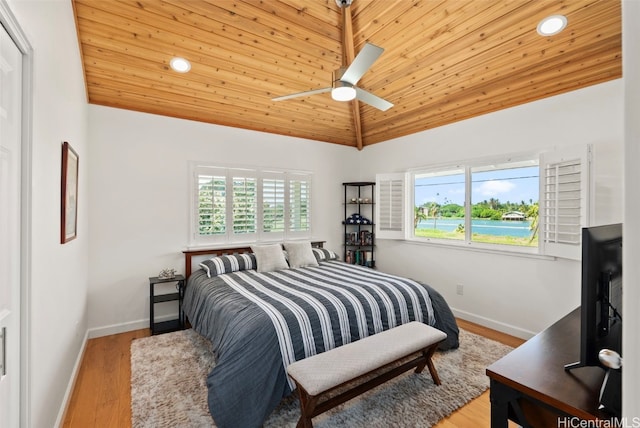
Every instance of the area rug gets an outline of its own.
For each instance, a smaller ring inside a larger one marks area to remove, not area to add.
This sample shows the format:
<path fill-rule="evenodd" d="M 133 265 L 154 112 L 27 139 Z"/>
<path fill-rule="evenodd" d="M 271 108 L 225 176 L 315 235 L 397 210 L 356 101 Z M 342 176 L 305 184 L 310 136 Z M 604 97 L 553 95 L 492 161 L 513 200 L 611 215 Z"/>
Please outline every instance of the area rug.
<path fill-rule="evenodd" d="M 469 332 L 460 330 L 460 349 L 435 353 L 434 362 L 442 383 L 441 387 L 434 385 L 427 369 L 418 375 L 410 371 L 376 388 L 313 419 L 314 426 L 318 428 L 327 427 L 431 427 L 439 421 L 484 392 L 490 386 L 485 371 L 486 367 L 508 353 L 512 348 Z M 210 348 L 211 343 L 190 329 L 177 332 L 137 339 L 131 344 L 131 376 L 132 424 L 133 428 L 186 427 L 208 428 L 216 426 L 208 412 L 207 399 L 206 376 L 215 363 Z M 295 394 L 282 401 L 265 423 L 263 427 L 295 427 L 300 414 L 298 399 Z"/>

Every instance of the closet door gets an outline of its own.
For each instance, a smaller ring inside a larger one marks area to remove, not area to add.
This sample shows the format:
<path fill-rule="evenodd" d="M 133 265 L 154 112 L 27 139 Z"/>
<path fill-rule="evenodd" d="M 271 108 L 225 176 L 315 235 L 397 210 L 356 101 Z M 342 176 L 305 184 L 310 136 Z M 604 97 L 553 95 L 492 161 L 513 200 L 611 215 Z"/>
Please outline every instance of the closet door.
<path fill-rule="evenodd" d="M 19 423 L 20 401 L 20 279 L 21 180 L 22 72 L 22 54 L 4 28 L 0 26 L 0 427 L 17 427 Z"/>

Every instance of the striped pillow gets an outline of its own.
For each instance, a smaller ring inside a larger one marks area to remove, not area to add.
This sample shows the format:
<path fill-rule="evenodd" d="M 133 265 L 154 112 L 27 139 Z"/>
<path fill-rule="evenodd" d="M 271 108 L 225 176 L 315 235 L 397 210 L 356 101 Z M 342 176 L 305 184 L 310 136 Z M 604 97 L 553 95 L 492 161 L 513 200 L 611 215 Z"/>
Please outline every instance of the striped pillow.
<path fill-rule="evenodd" d="M 199 264 L 206 272 L 209 278 L 222 274 L 245 270 L 255 270 L 257 265 L 255 255 L 251 253 L 244 253 L 246 254 L 223 255 L 214 257 Z"/>
<path fill-rule="evenodd" d="M 334 252 L 330 250 L 322 248 L 312 248 L 315 257 L 318 262 L 326 261 L 331 260 L 339 260 L 339 259 L 338 255 Z"/>

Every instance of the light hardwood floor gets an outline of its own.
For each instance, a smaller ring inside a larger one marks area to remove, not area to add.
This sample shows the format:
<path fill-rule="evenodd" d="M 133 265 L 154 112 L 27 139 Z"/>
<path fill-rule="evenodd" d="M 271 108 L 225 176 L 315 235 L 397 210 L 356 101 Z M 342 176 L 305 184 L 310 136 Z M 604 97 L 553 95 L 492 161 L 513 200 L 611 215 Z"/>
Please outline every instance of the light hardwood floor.
<path fill-rule="evenodd" d="M 68 428 L 108 427 L 121 428 L 131 427 L 130 366 L 130 345 L 132 340 L 150 335 L 148 328 L 89 340 L 87 344 L 71 398 L 64 418 L 63 427 Z M 490 411 L 489 392 L 487 391 L 436 425 L 437 428 L 481 428 L 490 426 Z M 523 340 L 458 319 L 459 326 L 464 329 L 515 347 L 521 344 Z"/>

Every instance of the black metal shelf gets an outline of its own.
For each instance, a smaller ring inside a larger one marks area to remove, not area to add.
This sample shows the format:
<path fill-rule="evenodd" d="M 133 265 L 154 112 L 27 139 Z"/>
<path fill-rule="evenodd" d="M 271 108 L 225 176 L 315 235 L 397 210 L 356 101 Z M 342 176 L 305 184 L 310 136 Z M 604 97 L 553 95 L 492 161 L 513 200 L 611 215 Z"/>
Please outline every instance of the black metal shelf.
<path fill-rule="evenodd" d="M 344 220 L 342 221 L 344 232 L 343 254 L 345 263 L 346 262 L 375 268 L 375 236 L 374 232 L 375 222 L 374 198 L 375 194 L 375 182 L 343 182 L 344 190 Z M 349 216 L 354 214 L 365 217 L 370 223 L 351 223 L 347 222 Z"/>
<path fill-rule="evenodd" d="M 149 277 L 150 297 L 150 326 L 151 334 L 154 335 L 179 330 L 184 327 L 184 319 L 182 311 L 182 296 L 185 279 L 183 275 L 176 275 L 172 278 Z M 155 322 L 154 315 L 154 306 L 158 303 L 170 302 L 173 301 L 178 301 L 178 318 L 160 322 Z M 176 283 L 177 292 L 161 294 L 155 295 L 155 285 L 165 283 L 170 283 L 172 282 Z"/>
<path fill-rule="evenodd" d="M 372 223 L 365 223 L 367 224 L 359 223 L 348 223 L 344 221 L 343 220 L 342 224 L 348 226 L 372 226 L 376 225 Z"/>
<path fill-rule="evenodd" d="M 153 298 L 153 303 L 158 303 L 170 301 L 174 301 L 179 299 L 179 293 L 175 292 L 177 293 L 171 293 L 158 295 L 154 295 Z"/>
<path fill-rule="evenodd" d="M 159 334 L 171 332 L 183 329 L 180 319 L 175 319 L 161 322 L 154 323 L 153 332 L 154 335 Z"/>

